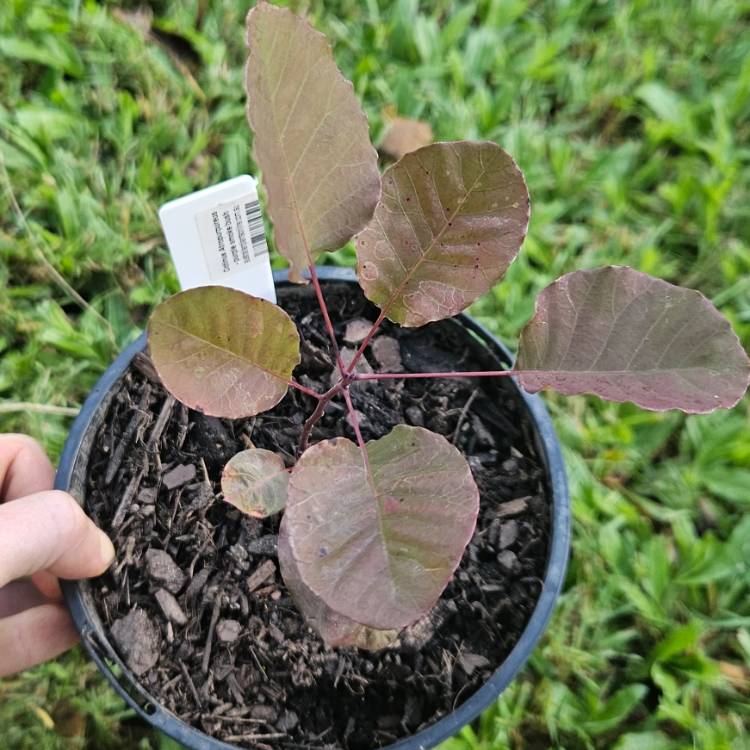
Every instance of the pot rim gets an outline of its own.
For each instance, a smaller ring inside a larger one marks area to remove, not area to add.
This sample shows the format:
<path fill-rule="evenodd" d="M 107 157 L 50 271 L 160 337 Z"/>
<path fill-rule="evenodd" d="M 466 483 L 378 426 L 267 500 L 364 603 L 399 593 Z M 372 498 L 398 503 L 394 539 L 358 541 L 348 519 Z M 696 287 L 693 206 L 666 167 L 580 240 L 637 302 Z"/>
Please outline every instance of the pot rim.
<path fill-rule="evenodd" d="M 562 452 L 550 416 L 540 396 L 528 394 L 511 378 L 524 403 L 535 430 L 536 447 L 546 470 L 551 499 L 551 533 L 548 558 L 542 589 L 533 612 L 516 644 L 488 681 L 456 709 L 415 734 L 385 746 L 380 750 L 428 750 L 455 734 L 494 702 L 522 668 L 545 630 L 564 582 L 570 543 L 570 501 Z M 197 750 L 236 750 L 237 746 L 215 739 L 186 723 L 158 704 L 132 674 L 106 638 L 97 614 L 90 612 L 84 597 L 84 589 L 80 581 L 61 581 L 65 600 L 84 647 L 116 692 L 147 722 L 172 738 Z M 125 371 L 136 354 L 145 348 L 147 336 L 143 333 L 120 354 L 92 389 L 73 424 L 63 450 L 55 479 L 55 489 L 68 490 L 74 478 L 73 473 L 82 451 L 82 440 L 102 401 Z M 455 317 L 464 327 L 478 335 L 492 352 L 508 363 L 514 361 L 510 351 L 485 328 L 462 312 Z M 357 282 L 354 269 L 324 266 L 316 269 L 321 281 Z M 285 270 L 273 272 L 276 286 L 291 286 Z"/>

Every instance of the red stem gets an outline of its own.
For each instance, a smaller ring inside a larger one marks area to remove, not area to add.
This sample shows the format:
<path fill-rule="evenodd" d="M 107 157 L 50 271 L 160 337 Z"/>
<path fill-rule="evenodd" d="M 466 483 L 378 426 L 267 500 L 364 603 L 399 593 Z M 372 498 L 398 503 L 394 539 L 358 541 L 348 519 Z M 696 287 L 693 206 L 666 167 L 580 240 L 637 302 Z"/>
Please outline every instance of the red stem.
<path fill-rule="evenodd" d="M 330 316 L 320 284 L 314 264 L 309 264 L 309 269 L 311 281 L 315 290 L 317 299 L 329 336 L 331 340 L 337 363 L 342 377 L 346 374 L 347 370 L 342 360 Z"/>
<path fill-rule="evenodd" d="M 298 390 L 303 393 L 316 399 L 322 398 L 322 395 L 314 390 L 303 385 L 292 379 L 288 380 L 288 385 Z"/>
<path fill-rule="evenodd" d="M 318 396 L 319 401 L 316 408 L 308 418 L 304 424 L 300 439 L 300 454 L 304 452 L 307 448 L 310 435 L 314 426 L 320 419 L 323 415 L 327 405 L 337 393 L 341 391 L 343 388 L 341 381 L 323 394 Z"/>
<path fill-rule="evenodd" d="M 348 370 L 347 369 L 348 374 L 352 374 L 357 363 L 363 354 L 367 346 L 379 328 L 385 318 L 385 312 L 381 311 L 377 319 L 363 340 L 350 363 Z"/>
<path fill-rule="evenodd" d="M 364 380 L 401 379 L 432 378 L 448 378 L 471 377 L 500 377 L 517 375 L 521 371 L 511 370 L 506 370 L 502 371 L 482 371 L 448 372 L 410 373 L 353 373 L 353 381 Z"/>

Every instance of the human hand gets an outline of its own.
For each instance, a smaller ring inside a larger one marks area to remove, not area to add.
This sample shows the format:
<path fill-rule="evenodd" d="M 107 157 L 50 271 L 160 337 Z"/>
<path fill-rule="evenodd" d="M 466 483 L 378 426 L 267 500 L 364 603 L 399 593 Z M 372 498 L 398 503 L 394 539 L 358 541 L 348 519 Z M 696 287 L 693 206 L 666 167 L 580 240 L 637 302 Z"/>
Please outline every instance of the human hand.
<path fill-rule="evenodd" d="M 75 644 L 78 637 L 67 610 L 61 602 L 61 593 L 57 578 L 86 578 L 103 573 L 114 559 L 114 550 L 111 541 L 84 513 L 75 500 L 66 493 L 52 490 L 55 471 L 40 446 L 25 435 L 0 434 L 0 677 L 22 670 L 58 655 Z"/>

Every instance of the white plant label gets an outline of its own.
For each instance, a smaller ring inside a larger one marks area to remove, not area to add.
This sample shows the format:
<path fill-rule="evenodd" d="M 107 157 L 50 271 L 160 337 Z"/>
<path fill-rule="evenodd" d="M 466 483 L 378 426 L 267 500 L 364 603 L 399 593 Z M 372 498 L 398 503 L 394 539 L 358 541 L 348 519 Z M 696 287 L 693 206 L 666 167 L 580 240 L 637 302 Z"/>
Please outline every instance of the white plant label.
<path fill-rule="evenodd" d="M 255 180 L 249 175 L 243 175 L 164 204 L 159 211 L 160 218 L 182 289 L 215 284 L 231 287 L 274 302 L 276 298 L 268 250 Z"/>

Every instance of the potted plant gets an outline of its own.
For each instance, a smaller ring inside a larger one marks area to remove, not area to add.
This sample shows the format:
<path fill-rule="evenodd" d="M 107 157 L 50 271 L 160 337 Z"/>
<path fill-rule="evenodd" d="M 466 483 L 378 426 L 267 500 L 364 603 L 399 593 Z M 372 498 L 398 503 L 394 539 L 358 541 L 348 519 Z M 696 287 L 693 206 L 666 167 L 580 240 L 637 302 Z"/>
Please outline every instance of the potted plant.
<path fill-rule="evenodd" d="M 322 36 L 289 11 L 262 2 L 248 14 L 248 114 L 277 246 L 291 266 L 278 305 L 216 285 L 183 291 L 157 307 L 149 323 L 147 357 L 142 339 L 120 357 L 93 392 L 70 436 L 58 476 L 58 487 L 71 490 L 115 540 L 119 558 L 109 573 L 94 583 L 67 586 L 68 600 L 86 646 L 116 687 L 156 726 L 192 747 L 221 747 L 233 742 L 262 747 L 430 747 L 458 729 L 493 699 L 520 667 L 543 628 L 561 584 L 567 550 L 567 498 L 559 452 L 543 408 L 530 394 L 543 388 L 695 413 L 734 406 L 748 388 L 749 362 L 729 324 L 703 295 L 621 266 L 568 273 L 543 291 L 520 339 L 516 362 L 461 312 L 500 280 L 523 244 L 529 217 L 529 197 L 522 174 L 509 155 L 493 142 L 436 143 L 404 156 L 380 177 L 364 115 Z M 316 269 L 319 257 L 356 237 L 358 283 Z"/>

